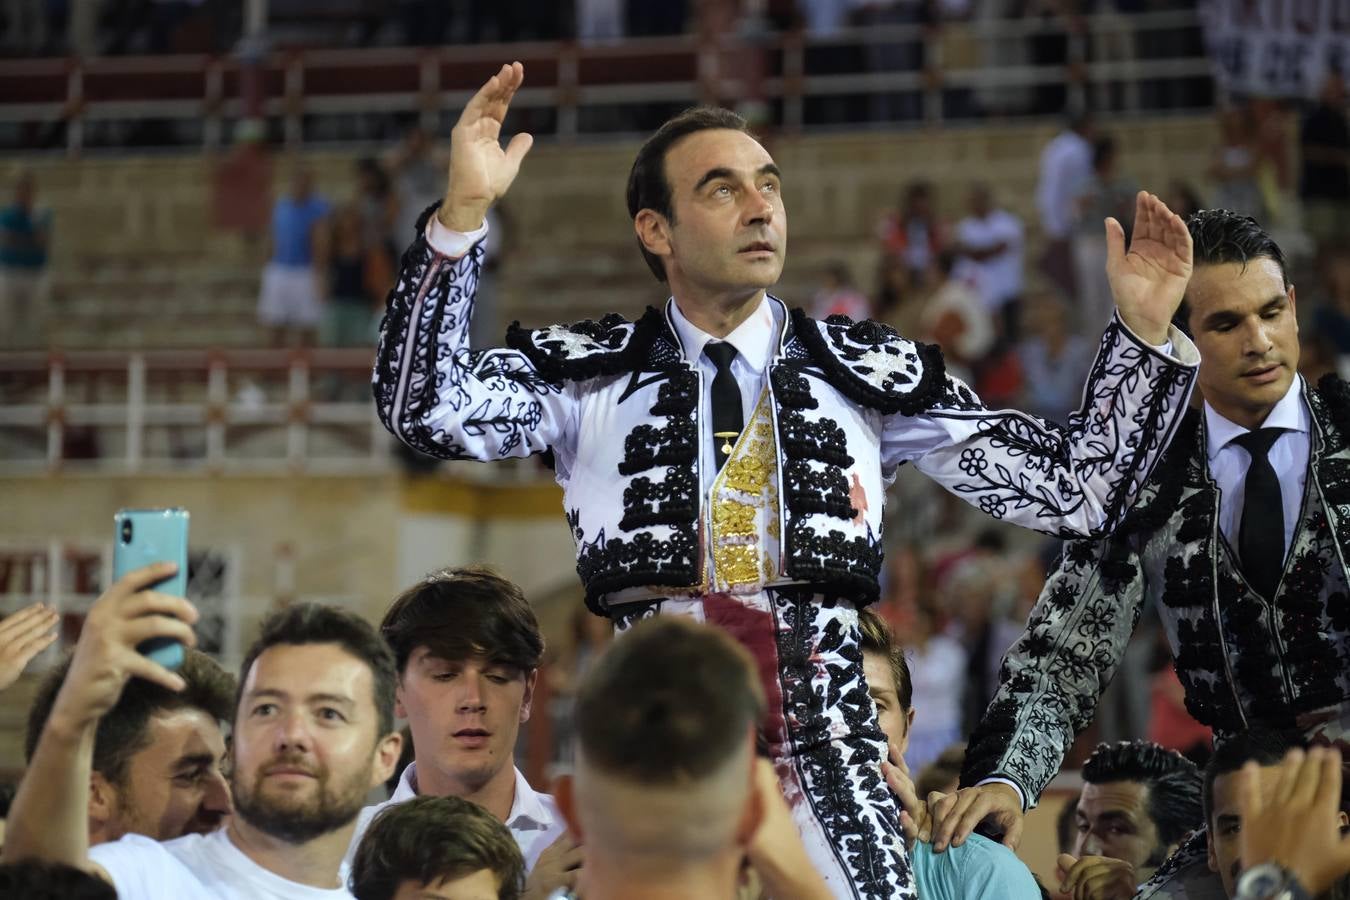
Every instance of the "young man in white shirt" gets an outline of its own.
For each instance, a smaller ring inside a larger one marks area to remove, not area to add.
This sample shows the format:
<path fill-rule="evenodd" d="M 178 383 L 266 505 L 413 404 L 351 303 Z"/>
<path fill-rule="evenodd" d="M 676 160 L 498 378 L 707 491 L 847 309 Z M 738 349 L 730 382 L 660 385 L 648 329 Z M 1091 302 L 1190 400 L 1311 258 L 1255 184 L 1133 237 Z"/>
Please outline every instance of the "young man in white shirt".
<path fill-rule="evenodd" d="M 436 572 L 396 597 L 383 618 L 379 631 L 393 651 L 398 674 L 396 712 L 408 720 L 415 754 L 389 801 L 362 811 L 353 839 L 350 857 L 370 820 L 383 809 L 418 796 L 457 797 L 477 803 L 506 825 L 519 845 L 531 877 L 526 897 L 543 897 L 558 887 L 574 885 L 581 854 L 564 835 L 565 825 L 551 796 L 535 791 L 512 762 L 520 725 L 529 720 L 544 644 L 531 606 L 518 586 L 485 567 L 467 567 Z"/>
<path fill-rule="evenodd" d="M 350 900 L 339 868 L 366 793 L 390 777 L 402 742 L 393 727 L 394 668 L 392 655 L 372 627 L 350 612 L 311 604 L 298 604 L 269 616 L 244 660 L 233 728 L 231 785 L 235 808 L 227 826 L 208 835 L 190 835 L 163 843 L 136 834 L 89 849 L 86 822 L 93 738 L 100 717 L 112 707 L 129 678 L 142 677 L 175 692 L 185 687 L 182 678 L 136 651 L 138 646 L 151 638 L 170 638 L 192 646 L 197 612 L 188 601 L 148 590 L 175 570 L 171 563 L 137 569 L 113 585 L 91 608 L 63 685 L 12 808 L 4 851 L 7 858 L 35 857 L 85 868 L 112 882 L 122 900 L 217 898 L 221 900 Z"/>

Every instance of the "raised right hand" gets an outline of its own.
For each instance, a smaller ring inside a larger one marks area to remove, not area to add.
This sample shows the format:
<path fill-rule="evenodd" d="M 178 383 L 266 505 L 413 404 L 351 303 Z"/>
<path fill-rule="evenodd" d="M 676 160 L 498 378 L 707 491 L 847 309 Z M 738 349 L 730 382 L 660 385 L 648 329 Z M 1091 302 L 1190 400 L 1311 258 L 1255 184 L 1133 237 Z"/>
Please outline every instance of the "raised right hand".
<path fill-rule="evenodd" d="M 1002 843 L 1015 850 L 1020 842 L 1024 816 L 1019 797 L 1013 788 L 1003 783 L 993 782 L 959 790 L 952 794 L 933 793 L 926 799 L 932 821 L 933 850 L 942 853 L 950 845 L 960 846 L 981 822 L 988 821 L 1003 830 Z"/>
<path fill-rule="evenodd" d="M 186 686 L 181 677 L 138 652 L 137 645 L 154 638 L 170 638 L 192 647 L 196 642 L 191 625 L 199 616 L 188 600 L 146 590 L 150 586 L 170 576 L 177 570 L 173 563 L 160 563 L 134 570 L 112 585 L 89 610 L 67 674 L 53 708 L 53 720 L 78 729 L 96 721 L 114 706 L 129 678 L 140 677 L 178 692 Z"/>
<path fill-rule="evenodd" d="M 447 193 L 438 215 L 441 223 L 451 230 L 468 233 L 480 227 L 490 206 L 506 193 L 518 173 L 522 161 L 532 145 L 532 136 L 523 132 L 514 136 L 504 151 L 499 144 L 501 127 L 513 96 L 523 82 L 523 67 L 518 61 L 503 66 L 474 96 L 465 107 L 451 134 L 451 153 Z"/>
<path fill-rule="evenodd" d="M 1271 861 L 1294 875 L 1310 896 L 1321 896 L 1350 871 L 1350 838 L 1341 835 L 1340 804 L 1343 773 L 1341 752 L 1335 748 L 1316 747 L 1306 751 L 1293 749 L 1276 768 L 1273 784 L 1263 785 L 1259 765 L 1249 761 L 1240 772 L 1239 791 L 1241 860 L 1247 867 Z"/>

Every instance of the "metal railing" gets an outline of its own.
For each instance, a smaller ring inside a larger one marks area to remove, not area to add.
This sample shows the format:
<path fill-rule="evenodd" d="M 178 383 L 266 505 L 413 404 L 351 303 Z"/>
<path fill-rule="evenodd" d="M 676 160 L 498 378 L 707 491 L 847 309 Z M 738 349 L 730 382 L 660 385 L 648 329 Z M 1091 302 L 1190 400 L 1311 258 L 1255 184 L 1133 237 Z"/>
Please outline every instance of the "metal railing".
<path fill-rule="evenodd" d="M 310 473 L 352 473 L 386 471 L 392 467 L 391 440 L 377 419 L 369 393 L 371 353 L 361 350 L 282 351 L 19 353 L 0 354 L 0 473 L 17 474 L 61 470 L 132 473 L 151 470 L 217 473 L 287 470 Z"/>
<path fill-rule="evenodd" d="M 1063 87 L 1067 104 L 1093 104 L 1126 115 L 1163 105 L 1177 107 L 1175 86 L 1191 81 L 1201 96 L 1209 97 L 1211 62 L 1183 47 L 1170 53 L 1158 37 L 1199 32 L 1194 9 L 1141 14 L 1084 16 L 1068 29 L 1061 21 L 1035 18 L 845 29 L 824 38 L 789 32 L 741 33 L 704 41 L 695 36 L 629 39 L 613 44 L 542 43 L 414 48 L 337 49 L 273 53 L 261 65 L 261 113 L 288 147 L 331 140 L 350 142 L 384 136 L 363 130 L 363 118 L 415 114 L 428 129 L 444 128 L 493 66 L 511 58 L 525 63 L 528 81 L 514 102 L 512 114 L 537 135 L 567 143 L 602 134 L 647 128 L 632 117 L 608 115 L 619 109 L 723 101 L 752 106 L 768 126 L 793 134 L 813 123 L 810 105 L 852 95 L 868 102 L 832 113 L 832 124 L 875 124 L 878 100 L 907 95 L 903 124 L 935 124 L 975 117 L 1044 114 L 1020 101 L 985 103 L 977 95 Z M 90 128 L 157 121 L 168 130 L 148 144 L 221 148 L 245 113 L 240 60 L 228 57 L 180 56 L 0 61 L 0 145 L 18 146 L 27 132 L 51 130 L 71 155 L 87 149 Z M 1066 41 L 1064 64 L 1046 65 L 1006 61 L 1026 56 L 1028 41 L 1049 35 Z M 348 125 L 323 129 L 317 123 L 336 120 Z"/>

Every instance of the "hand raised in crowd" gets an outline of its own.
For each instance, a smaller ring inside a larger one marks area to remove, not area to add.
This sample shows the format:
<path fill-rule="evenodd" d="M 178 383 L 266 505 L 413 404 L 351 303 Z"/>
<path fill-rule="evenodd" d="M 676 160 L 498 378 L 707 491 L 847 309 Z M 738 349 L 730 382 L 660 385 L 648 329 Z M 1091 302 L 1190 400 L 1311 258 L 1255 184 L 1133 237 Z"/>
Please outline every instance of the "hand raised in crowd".
<path fill-rule="evenodd" d="M 882 763 L 882 773 L 888 785 L 897 798 L 901 806 L 900 824 L 908 846 L 912 849 L 916 840 L 931 843 L 931 819 L 928 813 L 927 805 L 920 801 L 906 762 L 893 745 L 889 749 L 889 760 Z"/>
<path fill-rule="evenodd" d="M 1142 191 L 1137 195 L 1134 227 L 1129 250 L 1126 252 L 1123 226 L 1114 218 L 1107 218 L 1106 223 L 1108 281 L 1122 320 L 1139 337 L 1155 345 L 1165 343 L 1171 318 L 1181 302 L 1192 271 L 1192 241 L 1185 222 L 1154 195 Z"/>
<path fill-rule="evenodd" d="M 925 799 L 931 821 L 932 843 L 935 852 L 943 852 L 951 845 L 960 846 L 979 824 L 986 821 L 1002 831 L 1001 842 L 1014 851 L 1020 842 L 1024 817 L 1020 799 L 1013 788 L 1003 783 L 989 783 L 959 790 L 952 794 L 932 793 Z"/>
<path fill-rule="evenodd" d="M 759 757 L 755 761 L 754 788 L 760 799 L 762 818 L 747 851 L 749 863 L 758 875 L 765 895 L 780 900 L 830 900 L 833 896 L 818 873 L 809 862 L 802 839 L 772 763 Z"/>
<path fill-rule="evenodd" d="M 545 900 L 561 887 L 576 891 L 582 868 L 582 848 L 565 832 L 543 851 L 528 876 L 522 900 Z"/>
<path fill-rule="evenodd" d="M 490 206 L 507 192 L 533 142 L 532 136 L 527 133 L 516 134 L 503 151 L 500 142 L 501 128 L 511 100 L 523 82 L 523 67 L 518 61 L 503 66 L 474 96 L 465 107 L 451 133 L 451 155 L 446 198 L 439 212 L 440 221 L 447 227 L 458 232 L 470 232 L 480 227 Z"/>
<path fill-rule="evenodd" d="M 1060 854 L 1057 859 L 1058 876 L 1060 880 L 1059 895 L 1072 900 L 1130 900 L 1137 892 L 1138 880 L 1133 864 L 1123 860 L 1098 856 L 1087 856 L 1077 858 L 1069 854 Z"/>
<path fill-rule="evenodd" d="M 55 627 L 59 621 L 58 614 L 39 602 L 30 605 L 0 620 L 0 691 L 12 686 L 34 657 L 53 643 L 57 637 Z"/>
<path fill-rule="evenodd" d="M 51 718 L 52 727 L 68 726 L 75 730 L 99 719 L 115 705 L 128 679 L 139 676 L 176 692 L 186 686 L 181 677 L 138 652 L 137 645 L 153 638 L 170 638 L 191 647 L 196 643 L 192 625 L 199 618 L 196 609 L 185 599 L 154 592 L 147 589 L 177 571 L 173 563 L 160 563 L 134 570 L 112 585 L 89 610 L 66 677 L 54 705 Z"/>
<path fill-rule="evenodd" d="M 1260 767 L 1254 762 L 1247 763 L 1241 772 L 1238 790 L 1240 819 L 1244 823 L 1257 823 L 1252 827 L 1242 827 L 1240 836 L 1241 858 L 1245 867 L 1272 862 L 1293 875 L 1310 896 L 1319 897 L 1350 871 L 1350 838 L 1341 835 L 1340 805 L 1342 778 L 1342 758 L 1339 750 L 1319 747 L 1306 751 L 1292 749 L 1275 769 L 1274 778 L 1268 773 L 1263 781 Z"/>

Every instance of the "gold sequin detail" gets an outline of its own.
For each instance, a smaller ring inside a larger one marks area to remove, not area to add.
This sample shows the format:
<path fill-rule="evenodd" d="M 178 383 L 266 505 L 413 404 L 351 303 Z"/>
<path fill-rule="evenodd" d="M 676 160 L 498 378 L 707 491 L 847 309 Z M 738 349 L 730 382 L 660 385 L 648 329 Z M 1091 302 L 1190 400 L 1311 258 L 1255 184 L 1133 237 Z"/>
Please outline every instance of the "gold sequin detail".
<path fill-rule="evenodd" d="M 762 518 L 768 518 L 766 529 L 775 539 L 778 531 L 777 488 L 776 480 L 777 456 L 772 425 L 768 415 L 767 392 L 761 398 L 748 426 L 741 434 L 713 485 L 710 495 L 712 514 L 712 551 L 716 589 L 758 589 L 774 577 L 776 565 L 765 550 L 760 532 Z"/>

